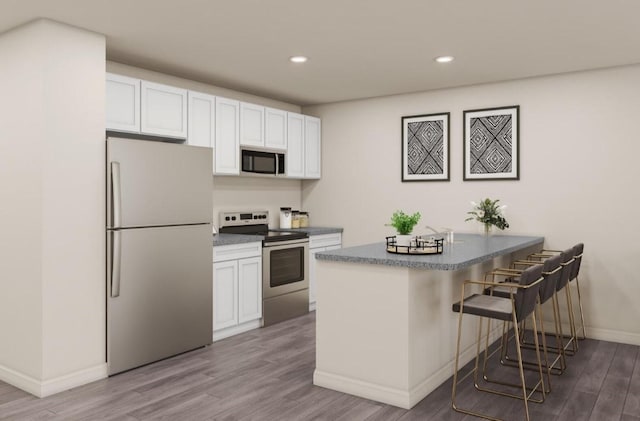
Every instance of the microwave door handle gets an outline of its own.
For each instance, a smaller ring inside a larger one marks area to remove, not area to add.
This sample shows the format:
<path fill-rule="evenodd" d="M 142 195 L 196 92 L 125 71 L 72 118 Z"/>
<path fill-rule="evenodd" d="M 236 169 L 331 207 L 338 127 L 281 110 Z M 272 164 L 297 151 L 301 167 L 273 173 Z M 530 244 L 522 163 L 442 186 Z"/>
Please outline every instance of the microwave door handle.
<path fill-rule="evenodd" d="M 274 153 L 275 161 L 275 175 L 278 176 L 279 174 L 279 164 L 278 153 Z"/>

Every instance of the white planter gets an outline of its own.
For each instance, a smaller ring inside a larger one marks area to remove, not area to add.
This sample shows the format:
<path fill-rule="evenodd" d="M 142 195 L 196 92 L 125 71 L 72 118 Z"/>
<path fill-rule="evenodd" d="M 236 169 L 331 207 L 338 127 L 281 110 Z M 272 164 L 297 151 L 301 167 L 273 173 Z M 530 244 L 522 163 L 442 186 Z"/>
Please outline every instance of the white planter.
<path fill-rule="evenodd" d="M 410 246 L 411 239 L 414 237 L 411 234 L 405 235 L 396 234 L 396 245 L 399 246 Z"/>

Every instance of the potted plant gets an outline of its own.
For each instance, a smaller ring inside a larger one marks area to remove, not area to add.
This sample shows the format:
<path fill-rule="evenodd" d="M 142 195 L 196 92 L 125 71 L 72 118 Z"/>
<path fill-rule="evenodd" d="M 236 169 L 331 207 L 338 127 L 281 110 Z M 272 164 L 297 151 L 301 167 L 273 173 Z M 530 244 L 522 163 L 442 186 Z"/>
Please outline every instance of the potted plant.
<path fill-rule="evenodd" d="M 493 226 L 495 226 L 501 230 L 509 227 L 509 225 L 505 218 L 503 212 L 507 205 L 498 205 L 499 199 L 494 200 L 487 198 L 477 203 L 472 201 L 473 210 L 466 213 L 472 216 L 465 219 L 465 221 L 476 220 L 484 225 L 484 231 L 485 235 L 489 235 Z"/>
<path fill-rule="evenodd" d="M 411 235 L 410 235 L 414 227 L 419 221 L 421 216 L 419 212 L 414 213 L 413 215 L 409 215 L 400 210 L 394 212 L 391 218 L 390 226 L 392 226 L 397 230 L 396 241 L 396 245 L 406 246 L 410 246 Z"/>

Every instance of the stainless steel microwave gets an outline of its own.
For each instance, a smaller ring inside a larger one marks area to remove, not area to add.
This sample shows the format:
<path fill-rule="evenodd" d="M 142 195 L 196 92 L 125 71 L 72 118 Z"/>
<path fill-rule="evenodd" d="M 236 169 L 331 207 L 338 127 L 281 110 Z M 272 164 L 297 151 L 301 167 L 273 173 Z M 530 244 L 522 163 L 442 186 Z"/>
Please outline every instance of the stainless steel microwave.
<path fill-rule="evenodd" d="M 285 175 L 285 153 L 260 151 L 245 149 L 241 149 L 241 169 L 243 173 L 249 173 L 269 175 Z"/>

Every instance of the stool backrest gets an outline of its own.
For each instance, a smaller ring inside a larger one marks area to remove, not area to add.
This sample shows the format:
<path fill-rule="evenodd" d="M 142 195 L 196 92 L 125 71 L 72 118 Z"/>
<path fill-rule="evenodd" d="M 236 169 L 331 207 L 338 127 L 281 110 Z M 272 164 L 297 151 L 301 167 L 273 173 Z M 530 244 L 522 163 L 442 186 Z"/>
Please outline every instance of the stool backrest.
<path fill-rule="evenodd" d="M 562 269 L 561 265 L 563 257 L 560 253 L 545 260 L 542 268 L 544 280 L 540 289 L 540 300 L 542 304 L 552 297 L 557 287 L 558 281 L 560 280 L 562 273 Z"/>
<path fill-rule="evenodd" d="M 575 260 L 569 280 L 571 281 L 577 278 L 580 268 L 582 258 L 582 254 L 584 249 L 584 243 L 577 243 L 573 248 L 573 255 Z"/>
<path fill-rule="evenodd" d="M 559 291 L 566 286 L 569 281 L 573 268 L 575 261 L 573 257 L 573 248 L 569 248 L 561 253 L 562 259 L 562 263 L 563 267 L 562 269 L 560 278 L 557 285 L 556 290 Z"/>
<path fill-rule="evenodd" d="M 515 303 L 516 317 L 518 321 L 524 320 L 526 317 L 534 311 L 536 304 L 536 300 L 538 296 L 541 283 L 538 284 L 529 288 L 518 288 L 515 297 Z M 523 271 L 520 277 L 519 285 L 529 285 L 540 279 L 541 277 L 543 266 L 541 265 L 536 265 L 530 267 Z"/>

